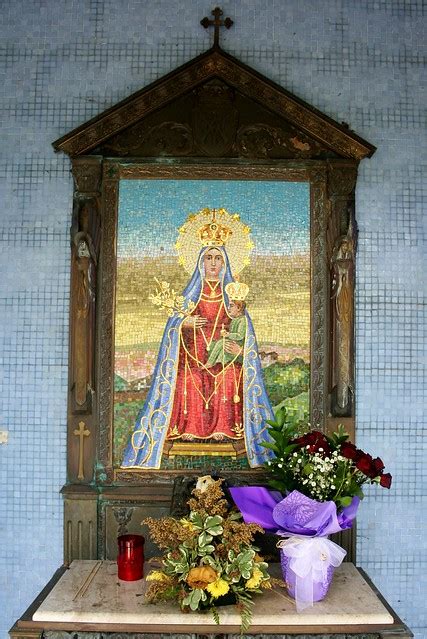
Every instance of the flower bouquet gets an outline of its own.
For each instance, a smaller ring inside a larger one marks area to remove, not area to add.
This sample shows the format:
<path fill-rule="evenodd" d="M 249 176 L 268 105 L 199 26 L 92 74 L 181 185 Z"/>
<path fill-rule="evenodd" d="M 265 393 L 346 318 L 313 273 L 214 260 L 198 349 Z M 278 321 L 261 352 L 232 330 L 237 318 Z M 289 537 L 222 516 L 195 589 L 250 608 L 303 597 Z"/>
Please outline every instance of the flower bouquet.
<path fill-rule="evenodd" d="M 391 486 L 391 475 L 384 472 L 384 464 L 380 458 L 373 458 L 348 441 L 348 435 L 340 425 L 337 432 L 330 435 L 314 430 L 299 436 L 294 426 L 287 422 L 286 410 L 281 408 L 276 415 L 276 421 L 269 422 L 272 443 L 264 444 L 273 451 L 274 456 L 267 464 L 270 485 L 275 491 L 259 487 L 231 488 L 232 496 L 247 522 L 258 522 L 267 530 L 275 532 L 283 538 L 279 543 L 283 575 L 290 595 L 296 599 L 297 609 L 301 610 L 324 598 L 332 579 L 334 568 L 340 565 L 346 553 L 343 549 L 328 539 L 329 535 L 350 528 L 356 515 L 359 503 L 363 496 L 362 486 L 366 483 L 375 483 L 387 488 Z"/>
<path fill-rule="evenodd" d="M 203 490 L 195 489 L 188 503 L 190 510 L 188 516 L 180 519 L 169 517 L 158 519 L 148 518 L 144 520 L 154 541 L 165 554 L 161 559 L 162 568 L 150 573 L 146 579 L 150 583 L 146 596 L 150 602 L 177 601 L 184 612 L 211 610 L 215 621 L 219 623 L 218 605 L 236 604 L 241 616 L 241 630 L 245 633 L 250 625 L 253 605 L 252 596 L 271 586 L 270 578 L 267 571 L 268 565 L 258 553 L 258 548 L 252 543 L 256 533 L 264 531 L 258 524 L 243 523 L 241 513 L 231 509 L 221 488 L 222 479 L 211 483 Z"/>

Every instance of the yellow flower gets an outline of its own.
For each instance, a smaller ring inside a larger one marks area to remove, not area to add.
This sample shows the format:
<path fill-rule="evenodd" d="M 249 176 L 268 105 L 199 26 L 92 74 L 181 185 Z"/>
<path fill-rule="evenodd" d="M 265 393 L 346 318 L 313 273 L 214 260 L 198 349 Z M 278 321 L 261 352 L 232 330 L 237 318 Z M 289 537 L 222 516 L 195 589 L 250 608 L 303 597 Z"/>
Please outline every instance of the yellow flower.
<path fill-rule="evenodd" d="M 217 598 L 223 595 L 227 594 L 230 589 L 229 584 L 223 579 L 220 578 L 215 581 L 209 584 L 206 589 L 211 595 L 213 598 Z"/>
<path fill-rule="evenodd" d="M 185 528 L 191 531 L 194 531 L 195 529 L 193 523 L 186 518 L 181 518 L 180 520 L 180 524 Z"/>
<path fill-rule="evenodd" d="M 169 578 L 166 574 L 161 571 L 153 571 L 146 577 L 146 581 L 155 581 L 164 582 L 169 580 Z"/>
<path fill-rule="evenodd" d="M 257 588 L 260 584 L 263 578 L 263 574 L 261 570 L 259 568 L 255 567 L 254 567 L 251 578 L 246 581 L 246 584 L 247 588 L 252 589 Z"/>

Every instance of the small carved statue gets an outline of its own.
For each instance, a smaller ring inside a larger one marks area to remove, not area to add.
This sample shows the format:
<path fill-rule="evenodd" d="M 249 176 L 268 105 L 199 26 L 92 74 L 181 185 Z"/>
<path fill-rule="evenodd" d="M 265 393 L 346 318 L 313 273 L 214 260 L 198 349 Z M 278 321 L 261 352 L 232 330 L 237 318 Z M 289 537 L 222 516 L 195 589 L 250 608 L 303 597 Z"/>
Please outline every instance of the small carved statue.
<path fill-rule="evenodd" d="M 336 242 L 332 258 L 332 291 L 334 302 L 334 311 L 333 324 L 335 340 L 334 375 L 335 379 L 334 400 L 332 409 L 334 414 L 346 416 L 351 415 L 351 410 L 353 387 L 353 373 L 351 363 L 352 335 L 353 331 L 353 301 L 355 246 L 354 223 L 350 220 L 348 231 L 346 235 L 339 238 Z"/>
<path fill-rule="evenodd" d="M 74 330 L 74 398 L 77 405 L 83 407 L 87 400 L 87 394 L 92 385 L 92 352 L 91 343 L 93 339 L 93 328 L 95 301 L 95 265 L 90 248 L 90 240 L 85 232 L 77 232 L 74 238 L 75 251 L 74 255 L 75 273 L 75 292 L 76 316 Z"/>

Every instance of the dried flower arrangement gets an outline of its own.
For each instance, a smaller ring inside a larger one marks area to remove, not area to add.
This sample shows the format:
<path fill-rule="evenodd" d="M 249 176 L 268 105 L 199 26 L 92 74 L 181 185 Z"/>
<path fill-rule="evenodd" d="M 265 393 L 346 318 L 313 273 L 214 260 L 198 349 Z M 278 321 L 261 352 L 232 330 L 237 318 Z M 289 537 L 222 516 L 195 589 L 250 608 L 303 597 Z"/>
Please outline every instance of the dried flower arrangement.
<path fill-rule="evenodd" d="M 219 623 L 218 604 L 235 603 L 240 613 L 242 632 L 246 632 L 251 622 L 253 602 L 252 596 L 271 586 L 268 565 L 258 553 L 259 549 L 253 543 L 255 533 L 264 531 L 258 524 L 245 524 L 241 519 L 241 514 L 234 509 L 231 510 L 221 487 L 222 479 L 211 483 L 202 490 L 196 488 L 188 502 L 190 510 L 188 516 L 180 519 L 169 517 L 158 519 L 146 518 L 143 523 L 148 526 L 151 536 L 159 548 L 164 551 L 161 570 L 152 571 L 146 578 L 150 583 L 146 595 L 149 602 L 177 601 L 184 612 L 210 610 L 216 623 Z"/>

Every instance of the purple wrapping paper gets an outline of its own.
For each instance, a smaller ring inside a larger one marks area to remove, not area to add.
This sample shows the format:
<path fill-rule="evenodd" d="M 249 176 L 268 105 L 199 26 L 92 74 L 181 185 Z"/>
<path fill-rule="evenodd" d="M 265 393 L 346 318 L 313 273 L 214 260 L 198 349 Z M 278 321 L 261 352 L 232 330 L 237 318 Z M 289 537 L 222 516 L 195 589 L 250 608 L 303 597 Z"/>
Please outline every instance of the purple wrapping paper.
<path fill-rule="evenodd" d="M 285 538 L 279 542 L 284 581 L 288 584 L 288 591 L 296 600 L 297 611 L 300 612 L 325 596 L 331 581 L 334 568 L 340 565 L 346 553 L 342 548 L 328 539 L 328 535 L 350 528 L 356 515 L 360 499 L 355 496 L 350 505 L 338 513 L 335 502 L 319 502 L 308 497 L 297 491 L 293 491 L 284 498 L 278 492 L 262 487 L 230 487 L 230 492 L 246 523 L 257 523 L 267 530 Z"/>
<path fill-rule="evenodd" d="M 310 498 L 297 491 L 293 491 L 283 499 L 278 491 L 272 491 L 264 487 L 249 486 L 230 488 L 230 492 L 235 503 L 242 514 L 245 523 L 258 523 L 267 531 L 282 535 L 326 536 L 350 528 L 355 517 L 360 499 L 354 496 L 351 504 L 337 513 L 336 505 L 333 501 L 319 502 Z"/>
<path fill-rule="evenodd" d="M 325 598 L 332 580 L 334 572 L 334 566 L 329 564 L 323 576 L 318 574 L 308 583 L 304 579 L 303 584 L 308 586 L 309 592 L 301 592 L 301 588 L 297 589 L 300 584 L 300 579 L 296 572 L 291 568 L 292 558 L 286 554 L 282 548 L 280 554 L 283 578 L 286 583 L 289 595 L 298 601 L 307 603 L 312 601 L 315 602 L 320 601 Z M 298 612 L 306 607 L 303 603 L 298 605 Z"/>

